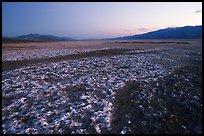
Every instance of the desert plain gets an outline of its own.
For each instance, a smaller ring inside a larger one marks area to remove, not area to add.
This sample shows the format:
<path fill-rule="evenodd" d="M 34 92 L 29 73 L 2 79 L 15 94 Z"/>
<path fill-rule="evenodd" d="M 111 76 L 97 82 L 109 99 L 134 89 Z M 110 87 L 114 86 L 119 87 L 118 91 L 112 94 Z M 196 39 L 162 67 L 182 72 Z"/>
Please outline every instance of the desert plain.
<path fill-rule="evenodd" d="M 5 134 L 25 134 L 29 133 L 36 134 L 42 134 L 46 133 L 51 134 L 63 133 L 76 134 L 145 134 L 162 134 L 166 133 L 183 134 L 189 134 L 202 133 L 202 40 L 176 40 L 169 39 L 165 40 L 139 40 L 117 41 L 81 41 L 59 42 L 2 43 L 2 132 Z"/>

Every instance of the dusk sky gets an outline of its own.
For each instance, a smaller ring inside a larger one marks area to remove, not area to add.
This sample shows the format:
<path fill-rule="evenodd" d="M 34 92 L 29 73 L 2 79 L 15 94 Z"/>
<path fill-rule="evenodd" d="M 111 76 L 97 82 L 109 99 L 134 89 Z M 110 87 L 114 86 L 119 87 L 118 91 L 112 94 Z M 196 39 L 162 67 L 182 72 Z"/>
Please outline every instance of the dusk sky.
<path fill-rule="evenodd" d="M 26 35 L 32 33 L 45 34 L 49 34 L 59 36 L 64 36 L 73 38 L 77 39 L 96 38 L 109 38 L 122 36 L 139 34 L 163 28 L 172 27 L 177 27 L 189 25 L 193 26 L 198 25 L 202 25 L 202 2 L 158 2 L 117 2 L 70 2 L 2 2 L 2 32 L 3 36 L 8 36 L 13 37 L 21 35 Z"/>

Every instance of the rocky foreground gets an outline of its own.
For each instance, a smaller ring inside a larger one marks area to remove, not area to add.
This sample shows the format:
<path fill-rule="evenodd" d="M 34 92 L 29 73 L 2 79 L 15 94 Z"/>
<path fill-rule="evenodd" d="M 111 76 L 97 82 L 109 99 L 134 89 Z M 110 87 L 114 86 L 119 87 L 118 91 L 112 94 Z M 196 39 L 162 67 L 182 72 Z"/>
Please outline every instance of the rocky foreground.
<path fill-rule="evenodd" d="M 201 46 L 196 47 L 192 46 L 181 46 L 179 47 L 167 47 L 143 50 L 138 50 L 134 49 L 130 50 L 119 50 L 123 53 L 105 56 L 84 58 L 73 60 L 66 60 L 58 62 L 40 63 L 2 72 L 2 126 L 4 134 L 16 133 L 21 134 L 30 133 L 37 134 L 52 133 L 90 134 L 99 133 L 105 134 L 114 133 L 119 133 L 123 134 L 130 133 L 190 133 L 202 133 L 202 54 Z"/>

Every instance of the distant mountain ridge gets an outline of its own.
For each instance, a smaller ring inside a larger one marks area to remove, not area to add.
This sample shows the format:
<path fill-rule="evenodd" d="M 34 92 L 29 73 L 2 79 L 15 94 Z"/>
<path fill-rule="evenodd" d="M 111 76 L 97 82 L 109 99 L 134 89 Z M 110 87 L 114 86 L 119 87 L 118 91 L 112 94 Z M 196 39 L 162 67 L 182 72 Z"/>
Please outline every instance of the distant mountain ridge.
<path fill-rule="evenodd" d="M 198 26 L 189 26 L 170 28 L 160 29 L 158 30 L 142 34 L 135 35 L 131 36 L 127 36 L 112 38 L 101 39 L 97 39 L 93 38 L 85 39 L 83 40 L 125 40 L 144 39 L 202 39 L 202 25 Z M 27 34 L 29 35 L 24 35 L 16 37 L 8 37 L 2 36 L 2 41 L 5 42 L 28 42 L 32 41 L 32 42 L 51 41 L 75 41 L 77 40 L 67 37 L 62 37 L 50 35 L 31 34 Z"/>
<path fill-rule="evenodd" d="M 2 37 L 2 40 L 5 41 L 74 41 L 76 40 L 68 37 L 62 37 L 50 35 L 46 35 L 34 34 L 27 34 L 29 35 L 24 35 L 16 37 L 10 38 L 12 37 Z"/>
<path fill-rule="evenodd" d="M 161 29 L 154 31 L 142 34 L 135 35 L 131 36 L 118 37 L 114 38 L 109 38 L 105 40 L 126 40 L 143 39 L 202 39 L 202 26 L 185 26 L 183 27 L 179 27 L 171 28 Z"/>
<path fill-rule="evenodd" d="M 73 41 L 74 39 L 66 37 L 60 37 L 51 35 L 47 35 L 33 34 L 27 34 L 29 35 L 24 35 L 16 37 L 16 39 L 23 40 L 27 40 L 42 41 Z"/>

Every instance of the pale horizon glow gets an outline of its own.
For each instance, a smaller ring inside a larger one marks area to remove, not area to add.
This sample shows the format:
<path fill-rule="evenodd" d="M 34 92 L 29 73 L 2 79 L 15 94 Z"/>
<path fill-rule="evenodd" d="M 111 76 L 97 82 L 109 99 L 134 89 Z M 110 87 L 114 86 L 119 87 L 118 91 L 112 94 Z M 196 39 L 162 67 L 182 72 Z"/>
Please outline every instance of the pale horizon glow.
<path fill-rule="evenodd" d="M 202 25 L 202 2 L 2 2 L 2 35 L 12 37 L 34 33 L 43 34 L 49 34 L 57 36 L 63 36 L 72 38 L 76 39 L 101 38 L 110 38 L 123 36 L 140 34 L 152 31 L 169 27 L 174 27 L 191 26 Z"/>

